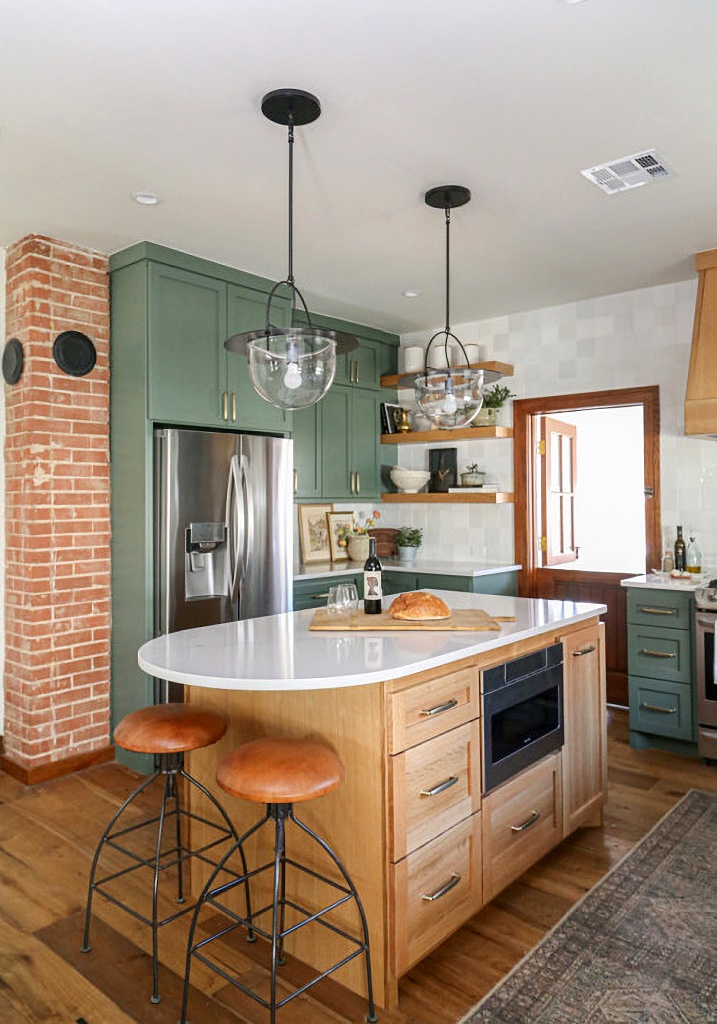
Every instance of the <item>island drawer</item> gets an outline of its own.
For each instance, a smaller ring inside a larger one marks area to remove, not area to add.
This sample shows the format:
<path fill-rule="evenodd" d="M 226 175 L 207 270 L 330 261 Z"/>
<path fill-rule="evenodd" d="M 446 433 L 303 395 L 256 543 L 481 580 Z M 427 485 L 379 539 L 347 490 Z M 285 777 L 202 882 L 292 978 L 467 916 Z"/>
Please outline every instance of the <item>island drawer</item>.
<path fill-rule="evenodd" d="M 673 591 L 630 587 L 627 594 L 627 619 L 630 624 L 673 628 L 686 630 L 690 629 L 692 620 L 693 600 L 692 595 L 686 592 L 678 593 Z"/>
<path fill-rule="evenodd" d="M 561 754 L 557 751 L 490 793 L 483 801 L 483 897 L 487 903 L 561 840 L 562 836 Z"/>
<path fill-rule="evenodd" d="M 449 673 L 388 695 L 387 700 L 387 721 L 389 752 L 395 754 L 467 722 L 479 716 L 479 674 L 476 668 L 467 668 Z"/>
<path fill-rule="evenodd" d="M 685 630 L 650 626 L 631 626 L 628 635 L 628 669 L 630 676 L 635 676 L 668 681 L 689 683 L 691 679 L 692 650 L 691 633 Z"/>
<path fill-rule="evenodd" d="M 693 691 L 690 685 L 677 682 L 647 679 L 631 676 L 629 680 L 630 702 L 629 722 L 632 730 L 694 742 L 696 738 L 694 729 L 693 708 Z"/>
<path fill-rule="evenodd" d="M 392 871 L 393 908 L 395 917 L 396 955 L 396 973 L 399 977 L 473 915 L 481 906 L 481 835 L 480 813 L 467 819 L 393 866 Z"/>
<path fill-rule="evenodd" d="M 475 720 L 391 757 L 391 776 L 390 780 L 391 860 L 397 861 L 480 809 L 480 752 L 481 746 L 479 721 Z"/>

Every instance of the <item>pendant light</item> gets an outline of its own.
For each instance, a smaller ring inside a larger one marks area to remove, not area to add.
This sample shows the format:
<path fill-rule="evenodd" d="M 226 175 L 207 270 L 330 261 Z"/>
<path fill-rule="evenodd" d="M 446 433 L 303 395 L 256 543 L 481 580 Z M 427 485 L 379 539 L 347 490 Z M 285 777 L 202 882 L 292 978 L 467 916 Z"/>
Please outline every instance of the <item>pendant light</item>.
<path fill-rule="evenodd" d="M 226 340 L 225 347 L 229 352 L 247 353 L 253 386 L 260 396 L 272 405 L 287 410 L 295 410 L 312 406 L 324 396 L 334 380 L 337 355 L 355 349 L 359 341 L 350 334 L 313 326 L 307 305 L 295 283 L 293 267 L 293 160 L 294 128 L 315 121 L 321 113 L 320 101 L 309 92 L 293 89 L 279 89 L 264 95 L 261 105 L 262 112 L 267 119 L 288 128 L 289 161 L 288 204 L 288 271 L 286 279 L 274 285 L 269 295 L 264 329 L 236 334 Z M 271 324 L 271 306 L 279 288 L 288 287 L 291 292 L 291 327 L 278 327 Z M 307 321 L 307 326 L 293 324 L 298 301 Z"/>
<path fill-rule="evenodd" d="M 430 190 L 424 195 L 427 206 L 444 210 L 446 227 L 446 313 L 445 328 L 432 336 L 426 349 L 423 373 L 411 378 L 414 387 L 417 406 L 437 427 L 444 429 L 455 429 L 469 425 L 481 409 L 483 398 L 484 371 L 471 369 L 466 352 L 462 344 L 450 328 L 450 210 L 469 203 L 471 196 L 469 188 L 457 185 L 443 185 Z M 448 341 L 456 342 L 462 354 L 465 365 L 451 366 L 452 351 Z M 435 363 L 441 362 L 442 366 L 432 366 L 431 348 L 435 345 L 434 353 L 443 347 L 443 356 L 440 360 L 433 354 Z"/>

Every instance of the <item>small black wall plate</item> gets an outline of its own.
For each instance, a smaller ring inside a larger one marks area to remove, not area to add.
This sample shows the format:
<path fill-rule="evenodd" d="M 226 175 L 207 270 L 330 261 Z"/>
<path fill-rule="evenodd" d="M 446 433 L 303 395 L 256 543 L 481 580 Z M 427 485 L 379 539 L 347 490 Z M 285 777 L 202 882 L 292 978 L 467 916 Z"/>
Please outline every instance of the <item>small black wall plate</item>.
<path fill-rule="evenodd" d="M 61 370 L 69 375 L 78 377 L 86 375 L 94 368 L 96 361 L 96 350 L 94 344 L 89 337 L 78 331 L 71 330 L 60 333 L 56 338 L 53 344 L 53 356 L 57 365 Z"/>
<path fill-rule="evenodd" d="M 2 371 L 5 381 L 10 385 L 16 384 L 19 380 L 22 373 L 24 358 L 23 350 L 21 342 L 16 338 L 12 338 L 6 343 L 3 354 L 2 361 Z"/>

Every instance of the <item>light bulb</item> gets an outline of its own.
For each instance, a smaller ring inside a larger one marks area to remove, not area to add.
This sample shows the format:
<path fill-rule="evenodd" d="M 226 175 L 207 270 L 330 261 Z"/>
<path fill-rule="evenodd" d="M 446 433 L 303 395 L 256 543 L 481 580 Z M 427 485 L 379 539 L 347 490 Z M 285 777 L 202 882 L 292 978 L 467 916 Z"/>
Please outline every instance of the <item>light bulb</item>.
<path fill-rule="evenodd" d="M 302 385 L 302 376 L 298 364 L 295 362 L 288 363 L 284 378 L 284 384 L 288 390 L 296 390 Z"/>
<path fill-rule="evenodd" d="M 443 402 L 443 411 L 447 414 L 454 414 L 457 410 L 457 401 L 453 392 L 448 392 Z"/>

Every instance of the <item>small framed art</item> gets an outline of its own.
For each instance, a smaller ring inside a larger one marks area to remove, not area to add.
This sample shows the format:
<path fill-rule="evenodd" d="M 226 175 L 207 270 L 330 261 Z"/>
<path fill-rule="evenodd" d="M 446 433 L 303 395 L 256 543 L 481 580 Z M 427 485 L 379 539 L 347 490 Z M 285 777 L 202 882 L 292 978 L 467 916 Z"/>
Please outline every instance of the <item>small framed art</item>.
<path fill-rule="evenodd" d="M 333 504 L 312 505 L 298 504 L 299 535 L 301 551 L 301 558 L 303 563 L 330 561 L 331 555 L 327 514 L 333 511 Z"/>
<path fill-rule="evenodd" d="M 348 543 L 343 535 L 347 530 L 352 530 L 355 524 L 353 512 L 328 512 L 327 516 L 331 561 L 348 560 Z"/>

